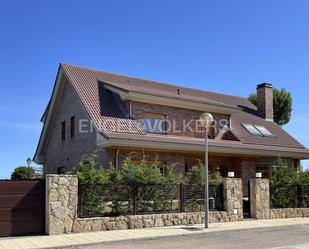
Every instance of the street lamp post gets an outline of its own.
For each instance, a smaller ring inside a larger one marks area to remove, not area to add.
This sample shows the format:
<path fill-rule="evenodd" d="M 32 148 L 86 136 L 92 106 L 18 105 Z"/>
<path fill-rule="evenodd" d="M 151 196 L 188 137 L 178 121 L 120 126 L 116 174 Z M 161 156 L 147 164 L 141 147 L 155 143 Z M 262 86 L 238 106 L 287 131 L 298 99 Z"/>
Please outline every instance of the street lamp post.
<path fill-rule="evenodd" d="M 28 179 L 30 179 L 30 168 L 32 161 L 30 157 L 28 157 L 26 161 L 27 162 L 28 170 Z"/>
<path fill-rule="evenodd" d="M 213 116 L 209 113 L 203 113 L 200 117 L 200 121 L 203 126 L 205 127 L 205 228 L 208 228 L 209 224 L 209 191 L 208 172 L 208 129 L 211 124 L 212 126 L 213 120 Z"/>

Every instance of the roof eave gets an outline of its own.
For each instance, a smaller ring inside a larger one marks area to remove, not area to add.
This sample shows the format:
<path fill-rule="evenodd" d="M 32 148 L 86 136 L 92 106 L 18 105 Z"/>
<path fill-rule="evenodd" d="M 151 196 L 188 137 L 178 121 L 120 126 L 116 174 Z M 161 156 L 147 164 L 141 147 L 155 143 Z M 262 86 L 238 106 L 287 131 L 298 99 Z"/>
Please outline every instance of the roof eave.
<path fill-rule="evenodd" d="M 152 141 L 146 141 L 125 139 L 111 138 L 105 138 L 98 141 L 98 146 L 104 148 L 112 147 L 135 148 L 143 148 L 174 151 L 173 150 L 188 152 L 188 151 L 197 152 L 204 152 L 205 148 L 204 145 L 195 144 L 191 144 L 187 143 L 183 144 L 171 142 L 171 143 Z M 284 150 L 277 150 L 269 148 L 268 149 L 258 148 L 251 148 L 248 144 L 248 148 L 236 147 L 225 146 L 212 144 L 210 142 L 209 147 L 209 153 L 228 154 L 232 154 L 246 156 L 254 156 L 277 157 L 284 157 L 296 159 L 309 159 L 309 150 L 297 152 L 293 151 L 289 151 L 288 148 Z M 243 145 L 242 143 L 239 144 Z"/>
<path fill-rule="evenodd" d="M 133 91 L 129 91 L 112 85 L 104 81 L 105 88 L 119 95 L 123 101 L 127 101 L 127 100 L 145 103 L 164 105 L 195 110 L 203 111 L 203 110 L 217 113 L 226 114 L 230 114 L 235 113 L 241 111 L 240 107 L 233 106 L 217 103 L 207 101 L 201 102 L 202 101 L 186 100 L 175 97 L 168 96 L 168 97 Z"/>
<path fill-rule="evenodd" d="M 50 113 L 52 108 L 55 103 L 56 99 L 54 95 L 59 91 L 60 85 L 61 80 L 62 82 L 63 75 L 63 71 L 60 64 L 58 68 L 57 74 L 54 85 L 51 97 L 41 120 L 41 121 L 45 121 L 42 129 L 37 147 L 35 153 L 32 160 L 38 164 L 43 164 L 44 162 L 44 157 L 41 153 L 44 144 L 50 118 Z"/>

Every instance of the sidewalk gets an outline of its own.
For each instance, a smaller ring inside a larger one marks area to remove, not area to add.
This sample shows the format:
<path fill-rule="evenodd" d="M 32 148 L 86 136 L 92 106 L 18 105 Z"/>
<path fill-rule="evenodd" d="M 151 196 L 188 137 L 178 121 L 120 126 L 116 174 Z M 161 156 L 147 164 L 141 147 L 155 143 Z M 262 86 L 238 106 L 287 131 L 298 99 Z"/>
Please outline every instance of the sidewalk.
<path fill-rule="evenodd" d="M 236 230 L 240 229 L 259 228 L 293 225 L 309 224 L 309 218 L 297 218 L 293 219 L 263 220 L 248 220 L 240 222 L 216 223 L 211 224 L 209 229 L 204 229 L 203 225 L 187 226 L 181 226 L 165 227 L 142 229 L 127 230 L 107 231 L 84 233 L 48 236 L 44 235 L 38 236 L 11 237 L 7 238 L 0 238 L 0 249 L 23 249 L 42 248 L 46 248 L 87 244 L 136 239 L 150 238 L 170 236 L 185 235 L 200 233 L 208 233 L 217 231 Z"/>

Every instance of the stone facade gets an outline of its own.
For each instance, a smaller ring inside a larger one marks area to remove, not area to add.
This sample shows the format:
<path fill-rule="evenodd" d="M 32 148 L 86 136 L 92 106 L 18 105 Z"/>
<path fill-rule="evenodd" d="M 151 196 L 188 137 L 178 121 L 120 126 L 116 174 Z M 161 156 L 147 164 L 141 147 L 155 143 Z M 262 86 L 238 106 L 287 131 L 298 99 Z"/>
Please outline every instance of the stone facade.
<path fill-rule="evenodd" d="M 269 180 L 267 179 L 251 179 L 250 182 L 250 200 L 251 216 L 252 218 L 261 219 L 269 219 L 270 211 L 270 195 Z"/>
<path fill-rule="evenodd" d="M 166 226 L 189 225 L 200 224 L 204 223 L 204 212 L 193 212 L 191 213 L 177 213 L 163 214 L 143 215 L 115 217 L 107 217 L 85 218 L 77 218 L 74 223 L 72 232 L 76 233 L 79 232 L 102 231 L 109 230 L 114 230 L 135 229 L 139 228 L 160 227 Z M 219 211 L 217 212 L 210 212 L 209 217 L 209 222 L 211 223 L 226 222 L 230 221 L 226 211 Z"/>
<path fill-rule="evenodd" d="M 119 217 L 106 217 L 84 218 L 78 218 L 77 212 L 78 200 L 78 180 L 76 176 L 64 175 L 46 175 L 46 234 L 58 234 L 76 232 L 83 232 L 107 230 L 116 230 L 165 226 L 184 225 L 191 225 L 204 223 L 204 212 L 171 213 L 167 214 L 139 215 L 131 215 Z M 225 204 L 227 211 L 221 211 L 209 212 L 209 223 L 235 221 L 242 220 L 242 202 L 241 179 L 225 179 L 224 186 L 226 199 Z"/>
<path fill-rule="evenodd" d="M 63 176 L 59 175 L 46 175 L 46 212 L 45 219 L 46 223 L 45 230 L 47 234 L 53 234 L 70 233 L 73 228 L 73 224 L 77 216 L 78 192 L 78 180 L 76 176 L 71 176 L 67 175 Z"/>
<path fill-rule="evenodd" d="M 296 218 L 309 217 L 309 208 L 284 208 L 282 209 L 270 209 L 269 213 L 270 219 L 275 219 L 292 218 Z"/>
<path fill-rule="evenodd" d="M 241 179 L 237 178 L 225 178 L 224 181 L 223 185 L 224 203 L 224 210 L 226 210 L 230 221 L 239 221 L 243 220 L 243 198 L 242 183 Z"/>

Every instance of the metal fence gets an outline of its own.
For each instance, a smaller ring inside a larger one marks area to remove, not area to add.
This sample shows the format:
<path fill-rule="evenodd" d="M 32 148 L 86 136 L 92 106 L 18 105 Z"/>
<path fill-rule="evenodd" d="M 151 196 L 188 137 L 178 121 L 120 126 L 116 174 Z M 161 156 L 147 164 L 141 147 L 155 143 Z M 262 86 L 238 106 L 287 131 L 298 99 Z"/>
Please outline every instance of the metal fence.
<path fill-rule="evenodd" d="M 280 184 L 276 185 L 270 185 L 270 204 L 271 208 L 308 208 L 309 206 L 309 185 L 293 184 Z"/>
<path fill-rule="evenodd" d="M 187 185 L 183 184 L 171 185 L 146 185 L 132 186 L 116 184 L 108 184 L 104 185 L 79 185 L 79 217 L 110 216 L 130 215 L 158 213 L 180 212 L 195 211 L 204 211 L 204 185 Z M 215 185 L 209 187 L 210 210 L 223 210 L 223 184 Z"/>

